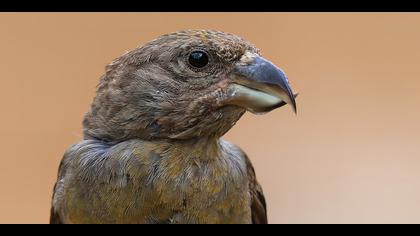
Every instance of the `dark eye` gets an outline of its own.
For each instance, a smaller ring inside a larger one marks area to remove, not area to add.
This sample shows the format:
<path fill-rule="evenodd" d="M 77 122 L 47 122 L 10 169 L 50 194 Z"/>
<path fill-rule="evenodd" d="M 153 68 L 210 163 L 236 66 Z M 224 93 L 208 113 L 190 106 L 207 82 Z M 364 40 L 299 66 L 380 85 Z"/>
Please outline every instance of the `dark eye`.
<path fill-rule="evenodd" d="M 209 61 L 208 55 L 205 52 L 201 51 L 194 51 L 189 55 L 189 59 L 188 60 L 190 64 L 191 65 L 197 68 L 201 68 L 207 65 Z"/>

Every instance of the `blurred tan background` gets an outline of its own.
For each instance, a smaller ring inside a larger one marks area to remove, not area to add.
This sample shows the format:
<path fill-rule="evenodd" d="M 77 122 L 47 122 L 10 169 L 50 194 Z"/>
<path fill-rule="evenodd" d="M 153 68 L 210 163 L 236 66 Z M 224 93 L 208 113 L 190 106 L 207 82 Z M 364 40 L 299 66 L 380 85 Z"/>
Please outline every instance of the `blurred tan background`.
<path fill-rule="evenodd" d="M 211 28 L 238 34 L 261 48 L 263 55 L 285 70 L 295 91 L 299 91 L 297 118 L 288 106 L 263 116 L 246 114 L 225 137 L 240 146 L 251 156 L 268 202 L 269 222 L 274 223 L 420 223 L 420 14 L 373 13 L 170 13 L 1 13 L 0 18 L 0 131 L 0 223 L 48 223 L 51 194 L 60 160 L 66 148 L 81 139 L 81 121 L 93 98 L 96 85 L 107 63 L 121 54 L 162 34 L 187 28 Z"/>

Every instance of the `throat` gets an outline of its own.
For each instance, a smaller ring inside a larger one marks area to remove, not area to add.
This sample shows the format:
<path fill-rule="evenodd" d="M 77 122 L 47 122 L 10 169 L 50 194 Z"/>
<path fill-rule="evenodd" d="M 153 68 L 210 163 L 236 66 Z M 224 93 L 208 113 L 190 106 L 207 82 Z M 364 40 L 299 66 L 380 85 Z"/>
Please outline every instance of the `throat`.
<path fill-rule="evenodd" d="M 171 140 L 168 144 L 168 152 L 173 154 L 170 156 L 183 156 L 184 159 L 192 159 L 209 160 L 217 158 L 221 156 L 221 151 L 219 143 L 219 139 L 214 137 L 202 137 L 198 138 L 184 140 Z"/>

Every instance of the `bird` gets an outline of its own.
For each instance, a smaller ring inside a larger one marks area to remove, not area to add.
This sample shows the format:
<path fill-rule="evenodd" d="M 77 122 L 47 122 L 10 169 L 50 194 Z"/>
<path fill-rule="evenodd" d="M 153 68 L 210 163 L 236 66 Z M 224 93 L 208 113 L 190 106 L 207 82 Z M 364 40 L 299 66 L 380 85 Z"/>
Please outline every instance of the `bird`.
<path fill-rule="evenodd" d="M 250 42 L 234 34 L 210 29 L 189 29 L 165 34 L 118 57 L 108 65 L 100 79 L 91 105 L 83 120 L 83 139 L 66 150 L 59 166 L 57 180 L 54 186 L 50 216 L 50 224 L 268 224 L 266 201 L 250 159 L 240 147 L 222 138 L 247 111 L 256 114 L 263 114 L 288 104 L 296 111 L 295 95 L 284 71 L 262 56 L 260 50 Z"/>

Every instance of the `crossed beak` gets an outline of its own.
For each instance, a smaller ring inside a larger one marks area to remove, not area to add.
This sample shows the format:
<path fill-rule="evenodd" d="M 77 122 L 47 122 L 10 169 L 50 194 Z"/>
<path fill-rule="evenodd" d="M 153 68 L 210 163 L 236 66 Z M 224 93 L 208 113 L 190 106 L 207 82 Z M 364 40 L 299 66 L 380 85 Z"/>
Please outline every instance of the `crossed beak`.
<path fill-rule="evenodd" d="M 244 55 L 236 65 L 232 74 L 232 80 L 228 87 L 228 98 L 226 103 L 243 107 L 253 113 L 262 113 L 267 112 L 287 104 L 291 105 L 296 114 L 296 105 L 295 98 L 298 94 L 294 94 L 288 82 L 287 77 L 283 71 L 271 62 L 253 53 L 246 52 Z"/>

